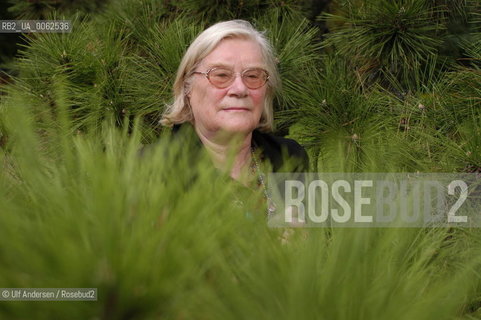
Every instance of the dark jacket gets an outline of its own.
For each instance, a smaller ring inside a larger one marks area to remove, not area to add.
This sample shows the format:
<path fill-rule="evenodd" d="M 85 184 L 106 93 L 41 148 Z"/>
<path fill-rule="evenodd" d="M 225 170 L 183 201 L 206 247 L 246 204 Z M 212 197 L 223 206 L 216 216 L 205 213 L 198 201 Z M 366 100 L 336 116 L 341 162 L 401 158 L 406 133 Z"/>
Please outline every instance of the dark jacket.
<path fill-rule="evenodd" d="M 254 130 L 253 135 L 253 143 L 255 148 L 259 148 L 264 159 L 269 161 L 272 166 L 273 172 L 284 171 L 304 172 L 308 171 L 309 163 L 308 155 L 302 146 L 294 140 L 273 135 L 268 133 L 264 133 L 258 130 Z M 286 160 L 290 162 L 286 164 Z"/>
<path fill-rule="evenodd" d="M 253 131 L 252 142 L 252 147 L 257 150 L 259 148 L 262 161 L 269 161 L 273 172 L 277 172 L 281 171 L 286 172 L 304 172 L 308 171 L 309 165 L 309 161 L 308 156 L 304 148 L 294 140 L 277 136 L 267 133 L 262 132 L 257 129 Z M 187 126 L 191 127 L 190 123 L 181 125 L 175 125 L 173 128 L 173 135 L 175 136 L 183 129 Z M 201 142 L 198 138 L 199 146 L 201 146 Z"/>

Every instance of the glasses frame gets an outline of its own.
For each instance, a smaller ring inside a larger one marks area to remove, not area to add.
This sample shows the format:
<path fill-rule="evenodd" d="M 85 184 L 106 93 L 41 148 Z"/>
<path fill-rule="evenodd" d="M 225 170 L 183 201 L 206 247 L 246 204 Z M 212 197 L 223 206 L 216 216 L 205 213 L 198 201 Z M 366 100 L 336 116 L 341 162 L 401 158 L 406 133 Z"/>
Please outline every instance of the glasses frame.
<path fill-rule="evenodd" d="M 235 81 L 235 77 L 240 74 L 242 81 L 247 88 L 252 89 L 258 89 L 262 87 L 267 83 L 269 79 L 269 72 L 261 68 L 250 68 L 246 69 L 239 73 L 240 72 L 233 72 L 234 76 L 230 81 L 226 82 L 226 85 L 220 87 L 212 82 L 209 75 L 211 71 L 215 70 L 216 69 L 225 69 L 229 70 L 228 68 L 220 67 L 214 67 L 204 72 L 197 71 L 193 71 L 192 74 L 201 74 L 205 76 L 209 82 L 210 83 L 215 87 L 219 89 L 223 89 L 228 87 Z M 261 85 L 257 87 L 251 87 L 245 82 L 244 78 L 244 74 L 249 71 L 251 71 L 252 70 L 262 70 L 266 75 L 265 82 Z"/>

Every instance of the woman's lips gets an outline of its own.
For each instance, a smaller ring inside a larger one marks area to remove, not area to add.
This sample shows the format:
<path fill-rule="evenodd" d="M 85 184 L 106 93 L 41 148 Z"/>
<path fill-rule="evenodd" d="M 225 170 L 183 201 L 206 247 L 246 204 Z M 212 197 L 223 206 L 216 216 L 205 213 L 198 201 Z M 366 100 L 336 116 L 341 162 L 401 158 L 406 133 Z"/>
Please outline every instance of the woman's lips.
<path fill-rule="evenodd" d="M 249 111 L 250 109 L 246 107 L 231 107 L 227 108 L 224 108 L 223 111 Z"/>

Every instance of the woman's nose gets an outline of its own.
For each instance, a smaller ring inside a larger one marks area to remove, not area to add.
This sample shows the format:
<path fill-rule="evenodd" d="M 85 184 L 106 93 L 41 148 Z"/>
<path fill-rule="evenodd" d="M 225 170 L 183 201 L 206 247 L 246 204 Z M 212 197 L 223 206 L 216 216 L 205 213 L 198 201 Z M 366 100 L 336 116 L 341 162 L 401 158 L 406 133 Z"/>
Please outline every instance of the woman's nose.
<path fill-rule="evenodd" d="M 246 85 L 244 83 L 241 75 L 240 74 L 236 74 L 234 80 L 230 86 L 229 87 L 228 93 L 229 95 L 242 96 L 246 96 L 248 93 L 248 89 Z"/>

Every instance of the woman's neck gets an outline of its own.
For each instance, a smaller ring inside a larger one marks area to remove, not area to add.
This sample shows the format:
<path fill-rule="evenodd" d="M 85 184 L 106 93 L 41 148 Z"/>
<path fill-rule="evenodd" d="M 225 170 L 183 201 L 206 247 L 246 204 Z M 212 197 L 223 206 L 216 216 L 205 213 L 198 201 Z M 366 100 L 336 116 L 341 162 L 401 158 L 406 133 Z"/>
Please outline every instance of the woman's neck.
<path fill-rule="evenodd" d="M 239 181 L 245 184 L 252 157 L 251 150 L 252 133 L 245 135 L 240 134 L 227 136 L 220 134 L 213 136 L 208 136 L 203 134 L 196 129 L 198 135 L 211 157 L 215 166 L 220 169 L 226 172 L 230 171 L 230 176 L 234 179 Z"/>

